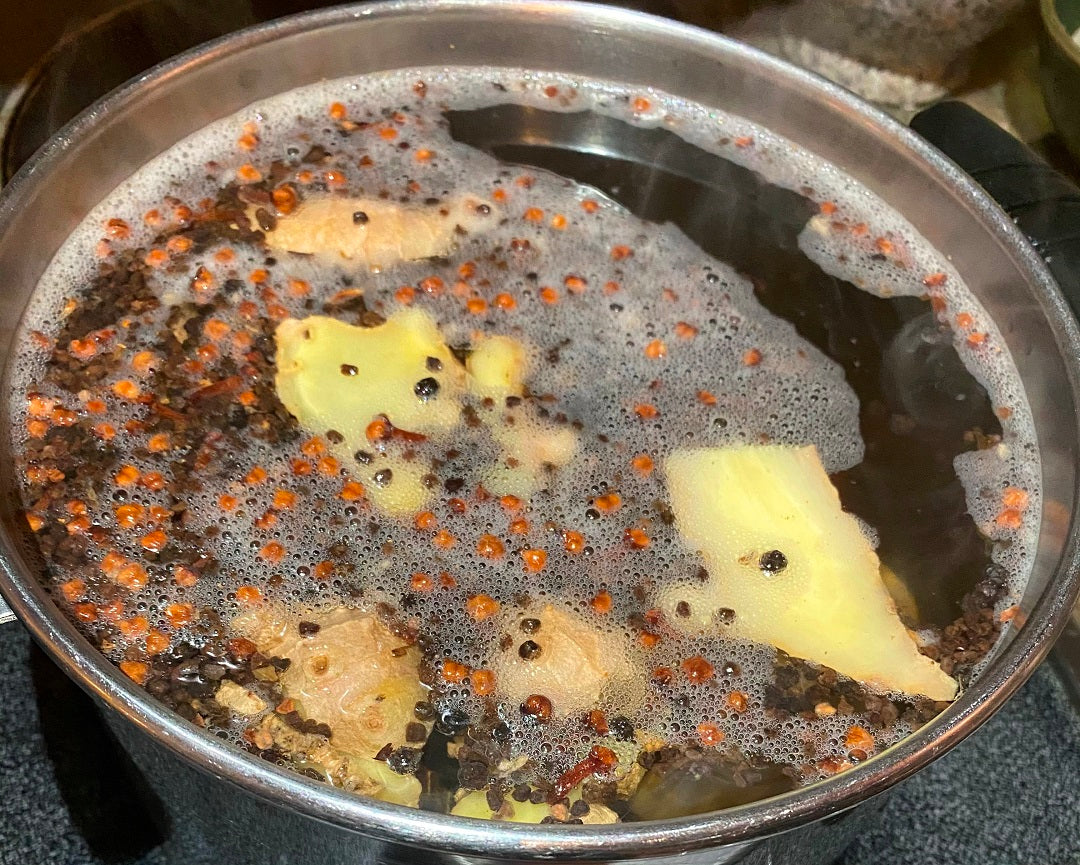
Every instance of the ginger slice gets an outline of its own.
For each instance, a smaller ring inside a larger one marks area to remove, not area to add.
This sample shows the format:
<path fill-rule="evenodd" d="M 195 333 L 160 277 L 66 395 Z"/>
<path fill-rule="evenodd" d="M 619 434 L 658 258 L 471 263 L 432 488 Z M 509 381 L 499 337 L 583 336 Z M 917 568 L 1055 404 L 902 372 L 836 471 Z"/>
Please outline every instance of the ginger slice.
<path fill-rule="evenodd" d="M 384 512 L 405 515 L 421 509 L 430 496 L 421 479 L 428 470 L 418 462 L 410 463 L 392 453 L 384 453 L 370 426 L 385 417 L 395 428 L 426 437 L 441 437 L 459 424 L 466 372 L 452 355 L 433 320 L 421 310 L 402 310 L 374 328 L 358 327 L 323 315 L 283 321 L 276 330 L 276 388 L 280 400 L 306 430 L 323 437 L 331 430 L 337 433 L 330 445 L 338 459 L 362 484 L 368 498 Z M 367 463 L 357 463 L 355 456 L 359 452 L 371 454 Z"/>
<path fill-rule="evenodd" d="M 307 199 L 291 215 L 279 217 L 273 230 L 264 231 L 265 241 L 271 249 L 296 253 L 334 256 L 378 271 L 400 262 L 448 255 L 462 235 L 477 232 L 498 222 L 491 205 L 475 197 L 465 196 L 436 205 L 400 205 L 377 199 L 331 197 L 326 196 Z"/>
<path fill-rule="evenodd" d="M 369 612 L 341 607 L 308 613 L 303 619 L 309 631 L 302 634 L 298 619 L 275 605 L 265 605 L 243 613 L 232 621 L 233 630 L 252 639 L 261 652 L 291 660 L 289 666 L 277 679 L 283 695 L 295 702 L 302 716 L 328 724 L 332 730 L 330 741 L 334 748 L 348 755 L 373 758 L 385 745 L 420 747 L 408 739 L 407 728 L 416 720 L 413 710 L 417 702 L 426 698 L 427 691 L 419 680 L 420 652 L 416 646 L 406 644 Z"/>
<path fill-rule="evenodd" d="M 512 494 L 526 499 L 544 484 L 547 468 L 567 465 L 576 453 L 578 434 L 571 428 L 543 420 L 528 403 L 514 409 L 515 423 L 506 422 L 502 412 L 504 398 L 523 394 L 528 352 L 521 343 L 507 336 L 479 337 L 465 369 L 451 353 L 432 317 L 418 309 L 405 309 L 394 314 L 380 325 L 365 328 L 320 315 L 282 321 L 276 331 L 276 390 L 283 404 L 307 431 L 329 439 L 331 449 L 352 476 L 362 483 L 366 497 L 384 513 L 402 516 L 421 511 L 432 495 L 422 481 L 429 469 L 422 460 L 406 461 L 377 437 L 380 418 L 403 433 L 442 440 L 461 423 L 464 396 L 495 400 L 495 408 L 480 415 L 503 454 L 483 479 L 486 487 L 497 495 Z M 367 454 L 363 463 L 357 462 L 356 453 Z"/>
<path fill-rule="evenodd" d="M 531 695 L 538 694 L 550 700 L 554 716 L 562 717 L 583 713 L 600 705 L 602 699 L 616 701 L 624 712 L 636 708 L 644 694 L 644 679 L 631 663 L 629 642 L 624 636 L 597 627 L 580 614 L 548 603 L 541 609 L 515 612 L 505 626 L 505 632 L 514 635 L 514 643 L 507 648 L 495 647 L 489 665 L 495 673 L 499 699 L 518 707 Z M 538 626 L 522 628 L 523 620 Z"/>
<path fill-rule="evenodd" d="M 844 512 L 815 447 L 739 446 L 676 451 L 663 462 L 677 529 L 686 544 L 701 552 L 711 578 L 706 583 L 670 585 L 661 594 L 668 621 L 685 630 L 715 630 L 720 609 L 735 612 L 726 634 L 774 646 L 794 656 L 825 665 L 874 688 L 945 700 L 954 699 L 958 684 L 933 661 L 920 653 L 914 640 L 897 615 L 895 603 L 883 583 L 878 557 L 853 516 Z"/>

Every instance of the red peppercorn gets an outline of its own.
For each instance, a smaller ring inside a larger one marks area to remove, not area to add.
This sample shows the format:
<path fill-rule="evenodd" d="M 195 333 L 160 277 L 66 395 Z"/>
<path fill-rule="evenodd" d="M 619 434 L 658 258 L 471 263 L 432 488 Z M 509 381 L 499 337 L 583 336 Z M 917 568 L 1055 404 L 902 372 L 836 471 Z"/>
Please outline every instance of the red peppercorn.
<path fill-rule="evenodd" d="M 536 694 L 532 694 L 526 698 L 525 702 L 521 705 L 521 713 L 540 723 L 545 723 L 550 720 L 552 713 L 552 705 L 550 700 L 545 696 Z"/>

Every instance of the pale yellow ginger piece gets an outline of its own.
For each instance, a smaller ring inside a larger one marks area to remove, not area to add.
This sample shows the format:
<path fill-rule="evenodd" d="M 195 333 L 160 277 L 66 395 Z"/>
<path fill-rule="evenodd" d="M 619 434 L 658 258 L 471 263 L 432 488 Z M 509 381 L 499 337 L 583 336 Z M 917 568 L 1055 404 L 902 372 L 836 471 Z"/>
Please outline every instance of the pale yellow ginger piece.
<path fill-rule="evenodd" d="M 324 196 L 307 199 L 293 213 L 278 218 L 274 229 L 263 233 L 270 249 L 296 253 L 332 256 L 379 271 L 399 262 L 448 255 L 455 246 L 462 230 L 471 235 L 498 223 L 490 204 L 472 196 L 464 196 L 435 206 L 394 204 L 383 200 Z M 254 208 L 248 215 L 253 218 Z"/>
<path fill-rule="evenodd" d="M 880 569 L 881 579 L 886 589 L 895 602 L 899 616 L 906 623 L 914 624 L 919 621 L 918 605 L 907 583 L 903 580 L 889 567 L 883 563 Z"/>
<path fill-rule="evenodd" d="M 431 495 L 420 480 L 428 469 L 381 453 L 366 436 L 368 425 L 384 416 L 398 429 L 431 437 L 444 436 L 459 423 L 467 373 L 450 352 L 433 320 L 421 310 L 402 310 L 374 328 L 358 327 L 323 315 L 283 321 L 276 330 L 276 388 L 280 400 L 306 430 L 321 436 L 334 429 L 343 439 L 330 445 L 335 455 L 362 484 L 368 498 L 383 511 L 393 514 L 410 514 L 422 508 Z M 434 392 L 417 394 L 418 383 L 431 379 L 438 385 Z M 372 454 L 369 463 L 359 465 L 353 456 L 360 450 Z"/>
<path fill-rule="evenodd" d="M 546 467 L 562 468 L 572 460 L 578 449 L 578 433 L 569 427 L 561 427 L 539 417 L 530 405 L 521 405 L 513 410 L 514 423 L 508 423 L 500 411 L 489 423 L 491 434 L 502 448 L 498 463 L 484 479 L 484 486 L 497 496 L 513 496 L 527 500 L 543 485 Z M 525 376 L 528 370 L 528 355 L 522 343 L 510 337 L 496 336 L 480 339 L 469 358 L 469 390 L 478 396 L 489 396 L 499 404 L 509 396 L 521 396 L 525 391 Z"/>
<path fill-rule="evenodd" d="M 223 680 L 214 696 L 216 701 L 234 713 L 241 716 L 250 716 L 259 714 L 267 708 L 267 704 L 258 695 L 238 684 L 229 680 Z"/>
<path fill-rule="evenodd" d="M 496 400 L 496 413 L 492 416 L 480 415 L 503 450 L 498 463 L 485 478 L 485 488 L 496 495 L 512 495 L 527 500 L 543 485 L 546 466 L 560 468 L 572 461 L 577 449 L 578 435 L 571 427 L 556 425 L 539 417 L 529 404 L 520 405 L 513 411 L 514 423 L 507 423 L 501 407 L 507 396 L 523 396 L 525 378 L 528 371 L 528 355 L 525 345 L 510 337 L 498 335 L 479 338 L 467 360 L 469 392 L 477 396 Z"/>
<path fill-rule="evenodd" d="M 485 487 L 496 495 L 513 495 L 527 501 L 544 484 L 544 475 L 548 467 L 561 468 L 569 464 L 577 452 L 578 438 L 576 431 L 568 426 L 557 426 L 534 416 L 530 408 L 523 406 L 517 410 L 517 422 L 512 425 L 499 422 L 491 424 L 491 433 L 502 449 L 499 462 L 485 477 Z"/>
<path fill-rule="evenodd" d="M 550 806 L 546 803 L 534 804 L 528 801 L 520 803 L 507 796 L 498 811 L 493 811 L 487 801 L 486 792 L 482 790 L 465 792 L 460 790 L 460 797 L 451 810 L 452 815 L 477 819 L 539 824 L 543 819 L 551 814 Z"/>
<path fill-rule="evenodd" d="M 480 397 L 489 397 L 501 402 L 508 396 L 521 396 L 528 365 L 526 347 L 519 341 L 508 336 L 497 335 L 480 337 L 465 362 L 469 375 L 469 390 Z"/>
<path fill-rule="evenodd" d="M 366 426 L 382 414 L 400 429 L 431 436 L 449 431 L 458 424 L 461 408 L 460 399 L 465 387 L 465 372 L 449 351 L 436 324 L 426 312 L 408 308 L 389 317 L 383 324 L 373 327 L 354 326 L 327 316 L 312 316 L 302 319 L 286 319 L 276 327 L 276 389 L 283 403 L 307 429 L 325 431 L 332 428 L 355 444 L 364 439 Z M 439 384 L 435 394 L 423 398 L 416 393 L 416 383 L 431 377 Z M 443 368 L 438 371 L 429 370 L 426 359 L 435 358 Z"/>
<path fill-rule="evenodd" d="M 578 435 L 570 426 L 558 426 L 538 416 L 531 405 L 523 404 L 513 410 L 514 423 L 507 423 L 501 405 L 507 396 L 523 396 L 529 357 L 524 345 L 512 338 L 503 336 L 481 338 L 467 360 L 470 391 L 479 396 L 492 398 L 497 402 L 495 417 L 482 417 L 488 424 L 492 435 L 502 448 L 498 462 L 485 478 L 485 488 L 496 495 L 512 495 L 527 500 L 543 485 L 546 467 L 562 468 L 572 460 L 577 450 Z"/>
<path fill-rule="evenodd" d="M 342 439 L 329 445 L 342 464 L 362 484 L 367 498 L 384 513 L 405 516 L 423 509 L 432 493 L 421 481 L 429 469 L 420 461 L 405 461 L 391 452 L 385 453 L 366 436 L 369 425 L 384 417 L 397 429 L 437 439 L 446 437 L 460 422 L 464 395 L 504 400 L 506 396 L 521 395 L 527 368 L 527 350 L 520 342 L 504 335 L 479 338 L 465 368 L 453 357 L 433 319 L 423 311 L 410 309 L 397 312 L 380 325 L 366 329 L 324 316 L 285 320 L 276 328 L 276 387 L 280 400 L 306 430 L 321 437 L 333 429 Z M 480 413 L 503 452 L 485 480 L 488 490 L 498 495 L 514 495 L 527 499 L 543 484 L 547 466 L 564 467 L 575 455 L 578 437 L 574 429 L 540 419 L 528 404 L 515 408 L 515 424 L 505 423 L 501 403 L 495 411 Z M 354 457 L 359 450 L 370 455 L 362 465 Z"/>
<path fill-rule="evenodd" d="M 232 623 L 233 630 L 251 639 L 264 654 L 287 658 L 292 662 L 277 680 L 284 696 L 294 701 L 302 716 L 330 725 L 332 746 L 346 755 L 373 757 L 386 745 L 417 747 L 406 739 L 406 727 L 415 720 L 413 709 L 418 701 L 425 699 L 426 691 L 419 681 L 420 651 L 393 634 L 372 614 L 345 608 L 305 615 L 304 620 L 320 626 L 313 636 L 301 637 L 298 628 L 299 619 L 287 617 L 274 605 L 269 604 L 241 614 Z"/>
<path fill-rule="evenodd" d="M 678 532 L 688 546 L 701 552 L 710 575 L 708 583 L 671 585 L 662 592 L 661 603 L 669 623 L 689 631 L 716 629 L 715 614 L 722 608 L 735 611 L 735 619 L 725 630 L 729 635 L 775 646 L 791 655 L 832 667 L 842 674 L 876 688 L 949 701 L 957 694 L 957 683 L 933 661 L 919 653 L 915 641 L 899 619 L 894 602 L 882 582 L 878 557 L 853 516 L 845 513 L 815 447 L 739 446 L 676 451 L 663 462 Z M 773 551 L 782 552 L 787 565 L 771 573 L 762 567 L 762 555 Z M 677 615 L 674 609 L 682 600 L 688 603 L 690 616 Z"/>
<path fill-rule="evenodd" d="M 645 685 L 641 674 L 631 662 L 629 641 L 625 636 L 600 629 L 576 612 L 549 604 L 541 609 L 516 612 L 509 617 L 503 631 L 514 635 L 515 641 L 508 649 L 493 648 L 490 665 L 495 673 L 499 700 L 515 706 L 522 704 L 531 694 L 546 696 L 551 702 L 554 715 L 564 716 L 582 713 L 597 707 L 603 696 L 617 699 L 622 710 L 628 711 L 638 707 L 644 694 Z M 539 654 L 528 660 L 521 656 L 518 646 L 529 639 L 539 647 Z M 525 634 L 520 627 L 521 619 L 537 619 L 541 626 L 534 633 Z"/>
<path fill-rule="evenodd" d="M 303 733 L 290 726 L 279 715 L 271 714 L 257 726 L 258 735 L 268 736 L 271 743 L 288 756 L 296 768 L 313 770 L 335 785 L 349 791 L 385 801 L 418 808 L 422 785 L 414 775 L 395 773 L 386 762 L 367 757 L 352 755 L 334 746 L 321 735 Z"/>

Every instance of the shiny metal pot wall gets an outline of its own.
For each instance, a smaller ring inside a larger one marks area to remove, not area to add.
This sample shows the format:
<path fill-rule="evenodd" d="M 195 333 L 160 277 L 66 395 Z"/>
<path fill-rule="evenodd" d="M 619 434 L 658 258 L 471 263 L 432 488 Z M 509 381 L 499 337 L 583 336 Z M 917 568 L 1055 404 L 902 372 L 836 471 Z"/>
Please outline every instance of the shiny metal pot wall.
<path fill-rule="evenodd" d="M 241 754 L 162 708 L 103 659 L 56 609 L 37 582 L 16 497 L 6 428 L 0 430 L 0 482 L 9 493 L 0 502 L 0 589 L 22 621 L 69 674 L 95 695 L 168 809 L 185 861 L 263 862 L 405 860 L 411 847 L 441 852 L 448 860 L 678 858 L 682 861 L 826 861 L 837 853 L 860 820 L 837 815 L 894 785 L 971 733 L 1022 683 L 1049 649 L 1077 592 L 1077 540 L 1072 528 L 1077 500 L 1080 335 L 1064 301 L 1042 263 L 1005 216 L 971 181 L 916 136 L 837 88 L 741 45 L 677 24 L 606 7 L 547 2 L 415 1 L 335 9 L 268 24 L 186 54 L 114 93 L 73 122 L 23 169 L 0 198 L 0 265 L 6 296 L 0 312 L 0 346 L 8 346 L 27 299 L 52 255 L 88 211 L 136 168 L 184 136 L 252 101 L 321 79 L 417 65 L 487 64 L 600 76 L 664 90 L 747 117 L 807 146 L 883 196 L 952 261 L 997 322 L 1014 356 L 1034 412 L 1044 468 L 1044 504 L 1037 562 L 1022 604 L 1023 621 L 980 678 L 945 713 L 903 743 L 845 774 L 783 796 L 719 813 L 661 822 L 592 827 L 499 825 L 410 810 L 344 793 Z M 611 144 L 586 138 L 565 144 L 596 153 Z M 230 850 L 208 850 L 228 839 Z"/>

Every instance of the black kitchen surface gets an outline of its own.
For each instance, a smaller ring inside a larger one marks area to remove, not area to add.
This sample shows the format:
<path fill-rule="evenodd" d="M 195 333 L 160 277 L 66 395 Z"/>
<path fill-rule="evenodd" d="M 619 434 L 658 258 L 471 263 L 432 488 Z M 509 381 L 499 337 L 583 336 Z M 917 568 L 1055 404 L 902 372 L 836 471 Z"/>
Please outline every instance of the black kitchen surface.
<path fill-rule="evenodd" d="M 1005 708 L 970 739 L 893 792 L 880 818 L 867 817 L 863 835 L 841 861 L 845 865 L 1013 865 L 1080 865 L 1080 717 L 1055 669 L 1046 664 Z M 34 645 L 18 623 L 0 628 L 0 865 L 163 865 L 167 860 L 157 848 L 163 833 L 141 793 L 141 780 L 112 742 L 93 705 Z M 9 85 L 36 53 L 27 46 L 38 39 L 41 51 L 61 40 L 48 64 L 26 79 L 25 100 L 11 118 L 18 136 L 8 136 L 2 156 L 5 173 L 18 164 L 53 129 L 104 91 L 163 57 L 220 34 L 282 14 L 328 4 L 306 0 L 172 0 L 119 4 L 105 0 L 54 0 L 20 13 L 20 28 L 4 27 L 3 15 L 11 16 L 16 4 L 0 4 L 0 30 L 13 47 L 0 62 L 0 81 Z M 685 2 L 622 3 L 662 12 L 686 8 Z M 85 22 L 99 14 L 108 27 L 86 29 Z"/>

